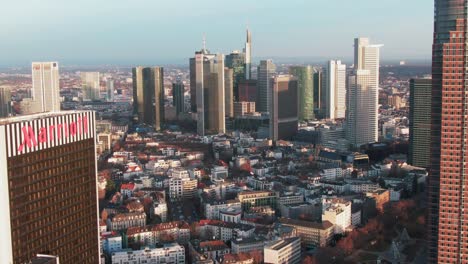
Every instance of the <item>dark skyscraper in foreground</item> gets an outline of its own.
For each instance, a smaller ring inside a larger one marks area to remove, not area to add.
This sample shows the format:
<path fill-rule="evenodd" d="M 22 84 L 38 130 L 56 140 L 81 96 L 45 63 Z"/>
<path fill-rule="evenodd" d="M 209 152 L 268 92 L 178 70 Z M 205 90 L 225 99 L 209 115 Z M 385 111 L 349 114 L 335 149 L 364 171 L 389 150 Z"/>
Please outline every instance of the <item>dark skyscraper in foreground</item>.
<path fill-rule="evenodd" d="M 271 82 L 272 78 L 276 71 L 276 67 L 272 60 L 262 60 L 258 66 L 257 87 L 257 93 L 258 93 L 257 97 L 256 108 L 258 112 L 269 112 L 271 106 L 270 102 L 271 96 Z"/>
<path fill-rule="evenodd" d="M 432 79 L 410 79 L 410 112 L 409 116 L 410 124 L 409 126 L 410 130 L 408 162 L 412 165 L 427 168 L 429 167 L 430 147 L 431 116 L 431 99 Z"/>
<path fill-rule="evenodd" d="M 8 117 L 11 113 L 11 94 L 9 89 L 7 88 L 0 88 L 0 118 L 4 117 Z"/>
<path fill-rule="evenodd" d="M 145 68 L 141 67 L 137 67 L 133 69 L 133 89 L 134 111 L 138 116 L 139 122 L 153 126 L 157 130 L 161 130 L 161 125 L 164 119 L 164 88 L 163 67 L 151 67 Z"/>
<path fill-rule="evenodd" d="M 468 0 L 435 0 L 435 12 L 434 35 L 432 65 L 431 148 L 430 166 L 428 188 L 428 263 L 468 263 L 468 207 L 468 172 L 468 161 L 467 157 L 468 145 L 468 106 L 467 59 L 467 18 Z"/>
<path fill-rule="evenodd" d="M 58 256 L 61 263 L 74 263 L 93 264 L 100 263 L 99 248 L 96 163 L 95 136 L 95 113 L 90 111 L 76 111 L 72 112 L 61 112 L 45 113 L 12 118 L 0 119 L 0 177 L 1 181 L 0 204 L 1 213 L 0 220 L 0 232 L 2 236 L 0 243 L 0 264 L 27 263 L 38 254 L 47 254 Z"/>

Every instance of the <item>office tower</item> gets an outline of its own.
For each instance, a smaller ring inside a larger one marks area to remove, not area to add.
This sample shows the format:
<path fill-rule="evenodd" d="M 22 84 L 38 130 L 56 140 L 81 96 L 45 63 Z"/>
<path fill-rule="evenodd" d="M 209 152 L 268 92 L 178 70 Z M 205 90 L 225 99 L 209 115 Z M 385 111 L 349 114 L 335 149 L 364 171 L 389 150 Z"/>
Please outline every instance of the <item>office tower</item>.
<path fill-rule="evenodd" d="M 313 75 L 313 70 L 311 66 L 293 66 L 288 69 L 290 74 L 297 78 L 298 84 L 298 117 L 300 121 L 306 120 L 310 120 L 314 119 L 314 112 Z"/>
<path fill-rule="evenodd" d="M 189 61 L 189 65 L 190 85 L 190 110 L 192 113 L 196 113 L 197 109 L 196 100 L 196 67 L 195 58 L 190 58 Z"/>
<path fill-rule="evenodd" d="M 183 83 L 179 81 L 180 82 L 173 83 L 173 106 L 174 106 L 176 110 L 177 116 L 181 113 L 185 112 L 185 99 L 184 95 L 185 91 L 184 85 Z"/>
<path fill-rule="evenodd" d="M 378 98 L 379 76 L 380 48 L 383 45 L 371 45 L 368 38 L 356 38 L 354 46 L 355 50 L 355 67 L 353 72 L 349 77 L 349 81 L 347 113 L 347 138 L 353 146 L 358 147 L 362 145 L 378 141 Z"/>
<path fill-rule="evenodd" d="M 295 77 L 287 75 L 280 75 L 272 78 L 270 87 L 271 91 L 270 130 L 270 138 L 275 141 L 277 140 L 290 139 L 297 134 L 298 127 L 298 111 L 297 107 L 298 95 L 297 97 L 298 89 L 298 82 Z"/>
<path fill-rule="evenodd" d="M 326 100 L 325 104 L 326 112 L 326 119 L 341 119 L 345 118 L 346 114 L 346 65 L 341 63 L 341 61 L 330 60 L 324 72 L 323 84 L 325 95 Z"/>
<path fill-rule="evenodd" d="M 410 108 L 409 119 L 410 123 L 409 127 L 410 129 L 409 146 L 408 163 L 414 166 L 429 168 L 430 154 L 430 142 L 431 120 L 431 99 L 432 79 L 410 79 Z"/>
<path fill-rule="evenodd" d="M 7 88 L 0 87 L 0 118 L 4 117 L 8 117 L 11 113 L 11 94 L 9 89 Z"/>
<path fill-rule="evenodd" d="M 32 62 L 32 83 L 31 98 L 23 99 L 21 104 L 22 114 L 29 114 L 52 111 L 60 111 L 60 94 L 59 79 L 58 62 Z"/>
<path fill-rule="evenodd" d="M 468 226 L 466 222 L 468 218 L 467 182 L 468 178 L 466 174 L 468 167 L 466 152 L 468 148 L 466 141 L 468 137 L 467 130 L 466 115 L 468 103 L 466 95 L 467 87 L 466 77 L 467 57 L 467 14 L 468 0 L 435 0 L 435 14 L 432 68 L 432 79 L 430 165 L 428 183 L 428 207 L 429 211 L 428 224 L 428 263 L 468 263 Z"/>
<path fill-rule="evenodd" d="M 257 89 L 257 93 L 258 91 L 256 106 L 258 112 L 268 112 L 270 108 L 270 103 L 269 101 L 271 97 L 270 93 L 271 81 L 274 74 L 275 74 L 276 68 L 275 64 L 273 64 L 272 60 L 261 60 L 258 68 Z"/>
<path fill-rule="evenodd" d="M 326 94 L 323 90 L 323 74 L 322 70 L 318 69 L 320 70 L 314 70 L 313 76 L 314 104 L 314 113 L 316 118 L 321 119 L 325 118 L 326 112 L 325 104 L 326 100 L 325 95 L 326 97 Z"/>
<path fill-rule="evenodd" d="M 222 100 L 225 96 L 224 59 L 224 55 L 220 54 L 210 54 L 201 52 L 197 52 L 195 56 L 196 89 L 197 123 L 197 131 L 200 136 L 203 136 L 207 134 L 214 134 L 225 133 L 225 100 Z"/>
<path fill-rule="evenodd" d="M 80 74 L 82 83 L 83 95 L 83 99 L 90 100 L 98 100 L 100 97 L 100 76 L 99 72 L 81 72 Z"/>
<path fill-rule="evenodd" d="M 238 51 L 233 51 L 230 55 L 226 55 L 225 62 L 225 66 L 233 70 L 233 91 L 234 101 L 238 101 L 239 99 L 239 83 L 245 80 L 245 54 Z"/>
<path fill-rule="evenodd" d="M 98 215 L 97 178 L 95 148 L 96 137 L 95 130 L 95 113 L 91 111 L 75 111 L 71 112 L 55 112 L 0 119 L 0 164 L 1 188 L 0 209 L 2 213 L 0 220 L 0 231 L 3 237 L 0 242 L 0 263 L 27 263 L 39 254 L 47 254 L 58 256 L 61 263 L 85 263 L 94 264 L 100 262 L 98 224 Z"/>
<path fill-rule="evenodd" d="M 114 100 L 114 80 L 110 78 L 109 77 L 106 81 L 106 100 L 109 102 L 113 102 Z"/>
<path fill-rule="evenodd" d="M 247 36 L 246 40 L 244 54 L 245 52 L 245 78 L 246 80 L 250 80 L 251 78 L 251 33 L 249 29 L 247 29 Z"/>
<path fill-rule="evenodd" d="M 258 95 L 257 88 L 257 80 L 243 80 L 239 82 L 239 97 L 238 101 L 243 102 L 257 102 L 257 93 Z"/>
<path fill-rule="evenodd" d="M 225 111 L 226 117 L 230 118 L 234 117 L 234 112 L 233 105 L 234 101 L 233 88 L 234 80 L 233 73 L 233 69 L 227 68 L 226 67 L 224 72 L 225 78 L 225 97 L 224 95 L 225 103 Z"/>
<path fill-rule="evenodd" d="M 138 115 L 138 119 L 140 123 L 144 123 L 153 126 L 156 130 L 160 130 L 162 123 L 164 120 L 164 88 L 163 67 L 137 67 L 133 69 L 133 93 L 134 113 Z"/>

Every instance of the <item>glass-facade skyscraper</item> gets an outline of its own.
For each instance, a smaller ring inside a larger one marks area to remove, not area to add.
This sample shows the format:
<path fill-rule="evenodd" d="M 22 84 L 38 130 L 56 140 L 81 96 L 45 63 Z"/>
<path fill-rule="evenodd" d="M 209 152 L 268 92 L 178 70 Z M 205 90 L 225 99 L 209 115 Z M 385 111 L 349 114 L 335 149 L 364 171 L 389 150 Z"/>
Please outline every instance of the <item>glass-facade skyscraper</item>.
<path fill-rule="evenodd" d="M 310 66 L 291 66 L 289 69 L 289 73 L 294 76 L 297 80 L 298 92 L 298 117 L 300 121 L 306 120 L 310 120 L 314 119 L 314 98 L 313 75 L 313 68 Z"/>

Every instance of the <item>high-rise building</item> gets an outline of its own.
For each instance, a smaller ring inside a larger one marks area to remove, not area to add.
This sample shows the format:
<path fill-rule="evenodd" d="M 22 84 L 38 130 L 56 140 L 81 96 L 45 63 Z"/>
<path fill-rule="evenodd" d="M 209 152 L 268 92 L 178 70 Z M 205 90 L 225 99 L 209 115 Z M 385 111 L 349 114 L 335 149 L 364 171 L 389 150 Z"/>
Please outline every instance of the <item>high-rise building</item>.
<path fill-rule="evenodd" d="M 467 125 L 468 100 L 466 96 L 468 86 L 466 69 L 468 61 L 466 55 L 468 51 L 467 41 L 468 27 L 467 29 L 468 0 L 435 0 L 435 16 L 432 67 L 431 133 L 430 154 L 430 162 L 428 186 L 428 263 L 468 263 L 468 210 L 466 210 L 468 203 L 467 173 L 468 165 L 467 160 L 468 140 Z"/>
<path fill-rule="evenodd" d="M 296 78 L 288 75 L 278 75 L 280 76 L 273 77 L 271 81 L 271 95 L 270 126 L 270 138 L 275 141 L 277 140 L 290 139 L 297 134 L 298 128 L 298 111 L 297 107 L 298 95 L 297 96 L 298 88 L 298 83 Z"/>
<path fill-rule="evenodd" d="M 409 146 L 408 163 L 415 166 L 429 168 L 430 154 L 431 108 L 431 99 L 432 79 L 410 79 L 410 108 L 409 119 L 410 123 L 409 127 L 410 129 Z"/>
<path fill-rule="evenodd" d="M 353 72 L 349 77 L 349 86 L 347 94 L 348 98 L 346 125 L 347 125 L 347 138 L 353 146 L 359 146 L 378 141 L 378 100 L 380 49 L 381 45 L 371 45 L 368 38 L 356 38 L 354 46 L 355 50 L 355 67 Z"/>
<path fill-rule="evenodd" d="M 249 102 L 244 101 L 240 102 L 235 102 L 234 105 L 234 115 L 235 117 L 239 117 L 243 116 L 247 114 L 251 114 L 255 112 L 255 102 Z"/>
<path fill-rule="evenodd" d="M 106 100 L 109 102 L 113 102 L 114 100 L 114 79 L 108 78 L 106 81 Z"/>
<path fill-rule="evenodd" d="M 234 100 L 237 101 L 239 100 L 239 83 L 245 80 L 245 54 L 238 51 L 234 51 L 230 53 L 232 54 L 226 55 L 225 62 L 225 66 L 233 70 L 233 92 Z"/>
<path fill-rule="evenodd" d="M 270 109 L 270 104 L 269 100 L 271 99 L 270 90 L 271 92 L 271 82 L 272 78 L 276 71 L 276 67 L 272 60 L 261 60 L 258 68 L 257 85 L 257 93 L 258 91 L 256 106 L 258 112 L 268 112 Z"/>
<path fill-rule="evenodd" d="M 98 100 L 100 97 L 100 76 L 99 72 L 81 72 L 80 75 L 82 83 L 83 94 L 83 98 L 89 100 Z"/>
<path fill-rule="evenodd" d="M 324 76 L 323 85 L 325 93 L 326 103 L 325 102 L 326 112 L 326 119 L 341 119 L 345 118 L 346 114 L 346 65 L 341 63 L 341 61 L 330 60 L 327 65 Z"/>
<path fill-rule="evenodd" d="M 246 80 L 250 80 L 252 78 L 251 73 L 251 33 L 249 29 L 247 29 L 247 35 L 246 40 L 244 54 L 245 52 L 245 78 Z"/>
<path fill-rule="evenodd" d="M 11 114 L 11 94 L 9 89 L 8 88 L 0 87 L 0 118 L 7 117 Z"/>
<path fill-rule="evenodd" d="M 310 120 L 314 119 L 314 98 L 313 75 L 313 68 L 310 66 L 293 66 L 288 69 L 290 74 L 297 78 L 298 84 L 298 116 L 299 120 Z"/>
<path fill-rule="evenodd" d="M 325 108 L 326 97 L 325 99 L 326 94 L 323 90 L 323 74 L 322 70 L 318 69 L 319 70 L 316 69 L 313 74 L 314 105 L 314 114 L 316 118 L 321 119 L 325 118 L 326 116 L 326 106 Z"/>
<path fill-rule="evenodd" d="M 38 254 L 50 254 L 58 257 L 62 263 L 100 263 L 98 224 L 98 212 L 97 179 L 95 149 L 96 136 L 95 131 L 95 113 L 90 111 L 76 111 L 72 112 L 55 112 L 0 119 L 0 163 L 1 189 L 0 208 L 2 212 L 0 219 L 0 231 L 3 237 L 0 243 L 0 263 L 28 263 Z"/>
<path fill-rule="evenodd" d="M 233 69 L 227 68 L 226 66 L 224 74 L 225 80 L 225 97 L 224 95 L 225 103 L 225 111 L 226 117 L 230 118 L 234 117 L 234 111 L 233 107 L 234 99 L 234 90 L 233 92 L 234 84 L 234 78 L 233 73 L 234 73 Z"/>
<path fill-rule="evenodd" d="M 190 58 L 189 61 L 189 67 L 190 87 L 190 110 L 192 113 L 196 113 L 197 109 L 196 100 L 196 65 L 195 58 Z"/>
<path fill-rule="evenodd" d="M 22 114 L 29 114 L 52 111 L 60 111 L 60 94 L 59 77 L 58 62 L 32 62 L 32 83 L 31 98 L 23 99 L 21 104 Z"/>
<path fill-rule="evenodd" d="M 184 98 L 185 89 L 184 84 L 181 82 L 175 82 L 177 83 L 173 83 L 173 106 L 175 107 L 177 115 L 178 115 L 181 113 L 185 112 L 185 96 Z"/>
<path fill-rule="evenodd" d="M 140 123 L 144 123 L 153 126 L 156 130 L 160 130 L 162 123 L 164 120 L 164 88 L 163 67 L 137 67 L 133 69 L 133 95 L 134 113 L 138 115 L 138 119 Z"/>
<path fill-rule="evenodd" d="M 195 57 L 196 95 L 197 117 L 197 131 L 199 135 L 203 136 L 207 134 L 212 134 L 225 133 L 225 100 L 223 100 L 225 94 L 224 55 L 220 54 L 210 54 L 203 52 L 196 52 Z"/>

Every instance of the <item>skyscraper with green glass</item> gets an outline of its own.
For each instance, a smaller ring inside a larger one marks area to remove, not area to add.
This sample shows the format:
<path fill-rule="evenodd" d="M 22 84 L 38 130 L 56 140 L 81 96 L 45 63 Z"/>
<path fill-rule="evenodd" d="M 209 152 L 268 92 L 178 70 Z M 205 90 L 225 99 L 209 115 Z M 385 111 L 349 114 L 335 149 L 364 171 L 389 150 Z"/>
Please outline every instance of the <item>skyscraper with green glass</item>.
<path fill-rule="evenodd" d="M 302 121 L 314 119 L 314 98 L 313 75 L 313 68 L 310 66 L 292 66 L 288 69 L 290 74 L 297 78 L 298 88 L 298 119 Z"/>

